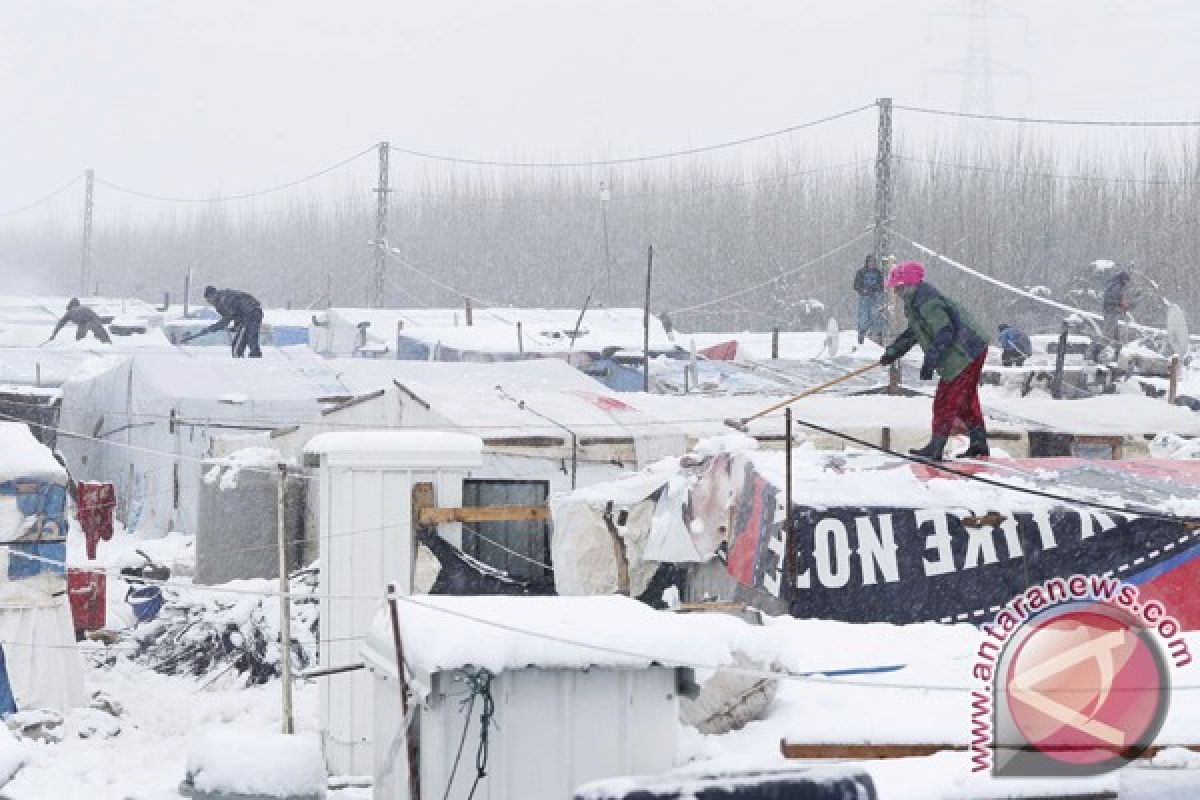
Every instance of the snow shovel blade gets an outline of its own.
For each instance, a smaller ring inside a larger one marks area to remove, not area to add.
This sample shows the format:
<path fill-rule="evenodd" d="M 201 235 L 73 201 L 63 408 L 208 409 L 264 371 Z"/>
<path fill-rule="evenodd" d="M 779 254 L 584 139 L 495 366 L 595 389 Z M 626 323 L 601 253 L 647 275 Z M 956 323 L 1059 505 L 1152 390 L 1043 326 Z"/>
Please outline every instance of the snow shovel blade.
<path fill-rule="evenodd" d="M 747 420 L 743 419 L 741 420 L 733 418 L 728 418 L 724 420 L 724 424 L 741 432 L 748 433 Z"/>

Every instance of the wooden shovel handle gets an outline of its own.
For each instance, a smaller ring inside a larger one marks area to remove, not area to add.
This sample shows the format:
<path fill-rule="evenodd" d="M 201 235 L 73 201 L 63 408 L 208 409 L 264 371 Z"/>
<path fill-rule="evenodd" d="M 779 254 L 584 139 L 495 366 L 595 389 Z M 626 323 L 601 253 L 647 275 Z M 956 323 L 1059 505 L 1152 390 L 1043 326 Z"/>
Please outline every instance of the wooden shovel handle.
<path fill-rule="evenodd" d="M 841 376 L 783 400 L 756 413 L 744 419 L 743 424 L 766 415 L 798 400 L 820 392 L 866 372 L 879 366 L 879 362 L 872 362 L 864 366 L 848 372 Z"/>

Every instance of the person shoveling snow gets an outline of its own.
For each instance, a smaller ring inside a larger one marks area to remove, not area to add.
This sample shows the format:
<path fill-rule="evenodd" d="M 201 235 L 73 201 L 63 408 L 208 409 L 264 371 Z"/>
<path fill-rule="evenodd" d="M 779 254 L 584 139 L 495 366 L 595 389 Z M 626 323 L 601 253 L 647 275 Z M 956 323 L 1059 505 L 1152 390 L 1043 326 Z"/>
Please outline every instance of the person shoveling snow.
<path fill-rule="evenodd" d="M 978 396 L 978 385 L 988 349 L 988 334 L 966 311 L 924 280 L 926 270 L 918 261 L 900 263 L 890 271 L 885 285 L 901 296 L 908 325 L 886 349 L 879 363 L 890 366 L 918 343 L 925 354 L 919 377 L 930 381 L 936 371 L 940 378 L 934 398 L 931 440 L 925 447 L 909 451 L 914 455 L 934 461 L 943 460 L 945 446 L 957 422 L 963 422 L 970 438 L 970 446 L 958 457 L 973 458 L 990 455 L 985 423 Z"/>

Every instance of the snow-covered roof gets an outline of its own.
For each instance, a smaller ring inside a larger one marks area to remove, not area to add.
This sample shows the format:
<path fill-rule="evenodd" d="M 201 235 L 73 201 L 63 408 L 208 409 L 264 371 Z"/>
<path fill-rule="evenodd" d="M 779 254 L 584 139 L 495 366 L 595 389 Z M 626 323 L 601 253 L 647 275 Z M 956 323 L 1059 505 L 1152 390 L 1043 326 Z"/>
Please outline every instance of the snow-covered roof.
<path fill-rule="evenodd" d="M 429 405 L 434 413 L 461 430 L 471 431 L 486 439 L 522 437 L 533 433 L 561 438 L 574 431 L 579 437 L 608 436 L 660 435 L 671 431 L 674 425 L 627 402 L 627 395 L 613 391 L 560 360 L 549 359 L 488 363 L 415 362 L 344 359 L 331 361 L 343 379 L 367 392 L 376 387 L 413 395 Z"/>
<path fill-rule="evenodd" d="M 655 610 L 635 600 L 619 596 L 560 597 L 438 596 L 400 598 L 399 618 L 405 658 L 415 673 L 424 675 L 471 666 L 497 672 L 531 667 L 580 669 L 592 666 L 643 668 L 656 663 L 665 666 L 702 665 L 719 666 L 733 664 L 735 649 L 760 649 L 754 628 L 737 618 L 721 615 L 684 615 Z M 395 674 L 395 653 L 390 616 L 385 609 L 373 622 L 363 647 L 363 655 L 376 668 Z"/>
<path fill-rule="evenodd" d="M 330 457 L 342 463 L 353 463 L 363 460 L 376 462 L 382 458 L 411 466 L 428 464 L 446 466 L 478 466 L 482 461 L 482 440 L 477 436 L 454 432 L 414 431 L 390 431 L 382 430 L 327 433 L 316 435 L 305 447 L 305 453 Z"/>
<path fill-rule="evenodd" d="M 14 422 L 0 421 L 0 481 L 18 478 L 38 478 L 58 482 L 66 482 L 66 471 L 53 457 L 49 449 L 36 440 L 26 425 Z"/>

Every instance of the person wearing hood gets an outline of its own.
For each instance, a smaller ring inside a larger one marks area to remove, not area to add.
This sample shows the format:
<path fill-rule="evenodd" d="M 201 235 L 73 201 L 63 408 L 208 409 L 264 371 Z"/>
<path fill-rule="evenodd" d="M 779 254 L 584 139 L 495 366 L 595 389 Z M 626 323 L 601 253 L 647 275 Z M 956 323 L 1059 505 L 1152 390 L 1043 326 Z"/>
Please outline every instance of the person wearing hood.
<path fill-rule="evenodd" d="M 102 343 L 111 344 L 111 339 L 100 318 L 93 310 L 85 306 L 76 298 L 71 298 L 68 303 L 66 312 L 57 323 L 47 342 L 54 340 L 60 331 L 69 323 L 74 323 L 76 327 L 76 340 L 82 340 L 89 332 Z"/>
<path fill-rule="evenodd" d="M 998 326 L 998 343 L 1002 349 L 1002 365 L 1006 367 L 1015 366 L 1023 366 L 1026 359 L 1032 355 L 1032 344 L 1028 335 L 1016 327 L 1003 323 Z"/>
<path fill-rule="evenodd" d="M 929 443 L 922 448 L 910 450 L 912 454 L 933 461 L 943 460 L 946 443 L 958 424 L 964 426 L 971 442 L 960 458 L 989 457 L 986 426 L 978 396 L 978 385 L 988 349 L 988 334 L 965 310 L 925 280 L 925 269 L 919 262 L 910 261 L 896 265 L 889 274 L 884 285 L 901 296 L 907 326 L 885 350 L 879 363 L 889 366 L 918 344 L 925 355 L 919 374 L 922 380 L 931 380 L 936 372 L 939 378 L 933 405 L 932 435 Z"/>
<path fill-rule="evenodd" d="M 882 344 L 882 339 L 886 325 L 885 308 L 886 303 L 884 285 L 884 274 L 878 266 L 873 255 L 867 255 L 863 265 L 855 274 L 852 287 L 858 296 L 857 327 L 859 346 L 869 336 Z"/>
<path fill-rule="evenodd" d="M 1102 301 L 1102 309 L 1103 319 L 1101 333 L 1107 341 L 1119 355 L 1122 344 L 1120 321 L 1132 308 L 1129 287 L 1131 276 L 1128 271 L 1119 270 L 1110 277 L 1105 286 Z"/>
<path fill-rule="evenodd" d="M 197 332 L 184 337 L 181 341 L 186 342 L 207 334 L 225 329 L 232 324 L 234 329 L 233 354 L 235 358 L 243 358 L 248 347 L 250 358 L 262 358 L 259 339 L 263 313 L 260 302 L 248 293 L 233 289 L 223 289 L 219 290 L 212 286 L 207 286 L 204 291 L 205 299 L 221 317 L 216 322 Z"/>

